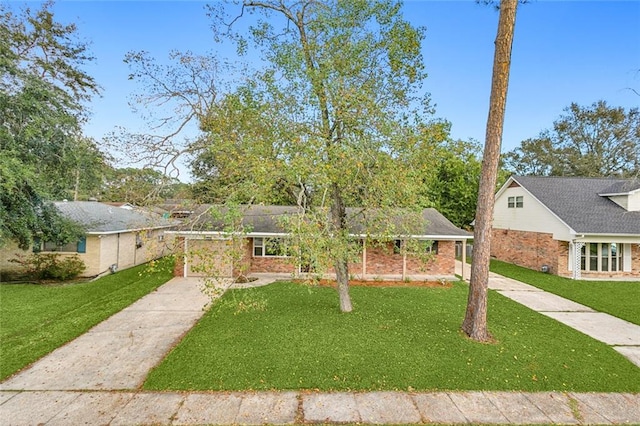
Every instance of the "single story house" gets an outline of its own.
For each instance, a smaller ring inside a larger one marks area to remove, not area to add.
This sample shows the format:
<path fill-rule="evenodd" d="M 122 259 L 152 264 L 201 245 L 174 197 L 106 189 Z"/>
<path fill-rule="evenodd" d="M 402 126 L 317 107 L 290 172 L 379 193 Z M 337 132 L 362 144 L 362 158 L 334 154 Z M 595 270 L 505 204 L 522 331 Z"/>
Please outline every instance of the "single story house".
<path fill-rule="evenodd" d="M 209 205 L 188 208 L 192 213 L 181 228 L 167 232 L 175 236 L 176 247 L 181 247 L 184 255 L 182 261 L 176 262 L 175 276 L 237 276 L 241 270 L 244 275 L 260 273 L 274 273 L 298 275 L 313 271 L 300 256 L 283 249 L 291 236 L 282 225 L 283 218 L 300 213 L 298 207 L 254 205 L 240 207 L 241 224 L 244 231 L 240 237 L 242 241 L 240 248 L 235 248 L 229 233 L 223 230 L 224 225 L 210 213 L 217 208 Z M 375 243 L 367 237 L 358 216 L 362 209 L 347 209 L 350 232 L 355 241 L 360 241 L 360 257 L 348 266 L 351 276 L 368 279 L 414 279 L 427 277 L 451 279 L 455 276 L 455 242 L 465 243 L 473 235 L 456 227 L 435 209 L 425 209 L 421 213 L 420 225 L 414 226 L 411 230 L 395 237 L 386 238 L 384 243 Z M 401 249 L 405 239 L 424 241 L 425 250 L 429 251 L 429 256 L 412 256 Z"/>
<path fill-rule="evenodd" d="M 26 255 L 32 252 L 58 253 L 62 256 L 76 255 L 86 264 L 86 270 L 82 273 L 82 277 L 92 277 L 107 272 L 112 272 L 142 264 L 170 253 L 169 241 L 165 240 L 165 231 L 177 224 L 161 216 L 127 204 L 118 206 L 92 201 L 64 201 L 53 203 L 63 216 L 80 224 L 85 228 L 86 234 L 80 240 L 61 246 L 51 242 L 37 240 L 32 250 L 21 250 L 13 243 L 3 248 L 0 264 L 0 271 L 19 273 L 19 265 L 8 261 L 18 254 Z"/>
<path fill-rule="evenodd" d="M 529 268 L 576 279 L 585 278 L 622 278 L 627 279 L 640 278 L 640 181 L 631 179 L 616 179 L 604 178 L 511 176 L 497 193 L 495 200 L 491 253 L 494 258 Z"/>

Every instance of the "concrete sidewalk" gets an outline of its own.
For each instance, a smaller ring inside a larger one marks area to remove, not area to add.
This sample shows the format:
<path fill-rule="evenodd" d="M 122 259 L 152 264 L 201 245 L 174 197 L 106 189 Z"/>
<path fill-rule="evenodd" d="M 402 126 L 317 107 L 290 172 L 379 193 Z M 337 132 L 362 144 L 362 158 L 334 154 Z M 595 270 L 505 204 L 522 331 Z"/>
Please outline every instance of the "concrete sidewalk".
<path fill-rule="evenodd" d="M 0 384 L 0 425 L 58 425 L 217 424 L 280 424 L 326 422 L 383 423 L 472 423 L 503 424 L 508 423 L 547 424 L 551 423 L 584 424 L 640 423 L 640 394 L 525 393 L 519 392 L 438 392 L 434 393 L 382 392 L 360 393 L 272 392 L 194 392 L 144 392 L 139 389 L 151 368 L 157 365 L 202 315 L 210 299 L 201 292 L 202 282 L 192 278 L 176 278 L 92 329 L 84 335 L 44 357 L 29 367 Z M 544 293 L 523 284 L 493 277 L 491 287 L 524 300 L 528 297 L 522 292 L 537 292 L 534 298 L 548 310 L 550 303 L 560 306 L 565 301 L 541 302 L 538 293 Z M 252 285 L 263 285 L 270 281 L 265 278 Z"/>
<path fill-rule="evenodd" d="M 10 392 L 0 392 L 0 422 L 4 425 L 160 425 L 246 424 L 250 425 L 328 423 L 409 424 L 435 423 L 440 424 L 635 424 L 640 423 L 640 394 L 542 393 L 498 392 L 447 392 L 425 393 L 383 392 L 357 393 L 274 392 L 212 393 L 138 392 L 84 392 L 62 391 Z"/>
<path fill-rule="evenodd" d="M 533 310 L 556 320 L 612 347 L 640 368 L 640 326 L 604 313 L 598 312 L 588 307 L 542 290 L 530 285 L 491 272 L 489 278 L 489 288 Z M 469 281 L 470 268 L 465 268 L 465 280 Z M 457 271 L 461 270 L 460 262 L 457 262 Z"/>

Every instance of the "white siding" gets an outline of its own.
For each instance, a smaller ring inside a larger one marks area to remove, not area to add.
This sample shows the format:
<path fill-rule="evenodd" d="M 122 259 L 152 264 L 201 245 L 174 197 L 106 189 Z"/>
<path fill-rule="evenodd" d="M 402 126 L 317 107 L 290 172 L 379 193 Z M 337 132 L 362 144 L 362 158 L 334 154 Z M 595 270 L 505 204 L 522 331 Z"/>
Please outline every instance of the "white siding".
<path fill-rule="evenodd" d="M 623 195 L 609 196 L 608 198 L 623 208 L 628 211 L 640 211 L 640 190 L 639 192 L 628 194 Z"/>
<path fill-rule="evenodd" d="M 533 232 L 552 233 L 555 240 L 569 241 L 572 239 L 570 229 L 531 195 L 521 187 L 510 187 L 501 192 L 496 199 L 493 226 L 496 229 L 507 229 Z M 523 208 L 508 208 L 508 197 L 523 196 Z"/>
<path fill-rule="evenodd" d="M 628 202 L 627 210 L 630 211 L 640 211 L 640 191 L 629 195 Z"/>

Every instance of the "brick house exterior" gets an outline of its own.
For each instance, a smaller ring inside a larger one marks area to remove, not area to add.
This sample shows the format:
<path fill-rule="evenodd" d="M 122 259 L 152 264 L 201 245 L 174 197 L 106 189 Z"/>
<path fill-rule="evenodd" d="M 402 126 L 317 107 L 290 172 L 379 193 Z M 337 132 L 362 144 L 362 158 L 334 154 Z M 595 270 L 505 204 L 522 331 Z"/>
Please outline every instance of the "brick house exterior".
<path fill-rule="evenodd" d="M 640 182 L 620 179 L 545 177 L 528 177 L 512 176 L 498 192 L 495 200 L 491 255 L 497 259 L 535 270 L 544 270 L 557 275 L 576 278 L 608 279 L 612 278 L 631 279 L 640 278 Z"/>
<path fill-rule="evenodd" d="M 210 276 L 214 275 L 231 276 L 272 273 L 298 275 L 309 272 L 294 255 L 286 255 L 276 252 L 268 253 L 267 241 L 286 241 L 288 236 L 279 223 L 279 216 L 297 212 L 296 207 L 272 206 L 245 206 L 243 216 L 244 223 L 250 231 L 241 236 L 241 242 L 232 243 L 230 239 L 226 240 L 228 253 L 225 260 L 215 257 L 215 252 L 221 252 L 219 248 L 211 249 L 210 270 L 198 270 L 192 266 L 200 253 L 189 248 L 205 244 L 215 247 L 224 241 L 225 235 L 215 229 L 220 226 L 209 222 L 196 224 L 190 223 L 181 230 L 172 231 L 183 254 L 178 261 L 174 272 L 176 276 Z M 360 241 L 361 246 L 360 255 L 349 264 L 349 273 L 357 277 L 373 279 L 380 278 L 408 279 L 426 276 L 449 279 L 453 279 L 455 275 L 455 241 L 465 242 L 473 235 L 456 227 L 434 209 L 426 209 L 421 213 L 425 223 L 419 233 L 412 233 L 411 238 L 428 241 L 430 254 L 423 256 L 413 256 L 396 249 L 402 244 L 399 236 L 397 240 L 391 239 L 387 242 L 373 241 L 359 237 L 359 226 L 354 236 L 354 241 Z M 201 212 L 213 206 L 199 206 L 194 214 L 198 217 L 211 217 Z M 233 266 L 226 265 L 232 259 Z"/>

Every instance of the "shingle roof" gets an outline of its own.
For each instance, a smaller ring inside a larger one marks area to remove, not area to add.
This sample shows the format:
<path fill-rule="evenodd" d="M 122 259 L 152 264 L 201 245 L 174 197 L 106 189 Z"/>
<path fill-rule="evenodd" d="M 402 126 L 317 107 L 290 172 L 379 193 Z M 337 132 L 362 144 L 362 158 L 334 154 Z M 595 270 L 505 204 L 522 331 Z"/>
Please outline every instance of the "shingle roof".
<path fill-rule="evenodd" d="M 143 212 L 141 210 L 118 207 L 97 202 L 87 201 L 80 201 L 70 202 L 65 201 L 53 203 L 62 215 L 86 227 L 87 232 L 92 233 L 108 233 L 128 231 L 142 229 L 171 227 L 174 223 L 155 214 Z"/>
<path fill-rule="evenodd" d="M 513 179 L 541 202 L 577 233 L 584 234 L 640 235 L 640 211 L 627 211 L 602 194 L 627 193 L 640 188 L 640 182 L 631 180 L 603 178 L 511 176 Z"/>
<path fill-rule="evenodd" d="M 287 232 L 280 222 L 281 218 L 287 215 L 296 215 L 300 210 L 294 206 L 275 206 L 253 205 L 240 207 L 242 214 L 242 223 L 249 232 L 256 234 L 283 234 Z M 471 238 L 473 234 L 458 228 L 454 225 L 435 209 L 423 209 L 421 216 L 425 222 L 419 224 L 404 226 L 405 220 L 400 214 L 390 219 L 398 231 L 398 235 L 433 236 Z M 180 229 L 184 231 L 204 231 L 221 232 L 224 227 L 223 222 L 212 215 L 210 211 L 220 211 L 217 207 L 209 205 L 201 205 L 193 209 L 190 221 Z M 363 222 L 362 209 L 347 208 L 348 224 L 351 233 L 357 235 L 365 233 Z"/>

